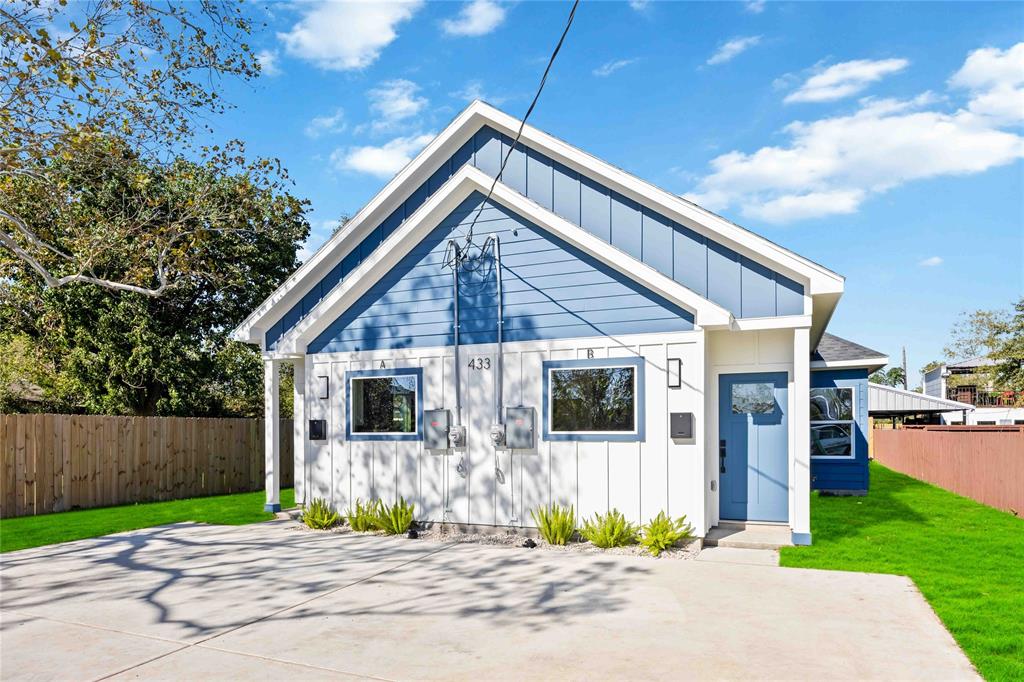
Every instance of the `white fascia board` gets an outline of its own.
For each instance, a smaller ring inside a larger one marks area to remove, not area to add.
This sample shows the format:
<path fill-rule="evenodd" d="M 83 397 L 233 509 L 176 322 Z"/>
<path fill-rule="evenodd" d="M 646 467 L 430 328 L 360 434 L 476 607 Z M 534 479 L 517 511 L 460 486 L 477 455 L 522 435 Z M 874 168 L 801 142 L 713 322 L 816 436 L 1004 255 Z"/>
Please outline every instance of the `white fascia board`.
<path fill-rule="evenodd" d="M 330 238 L 304 263 L 293 273 L 230 334 L 234 340 L 250 343 L 262 343 L 263 334 L 282 314 L 271 314 L 278 309 L 288 310 L 299 301 L 309 288 L 301 283 L 319 281 L 396 209 L 435 172 L 439 160 L 449 158 L 481 128 L 484 122 L 472 105 L 464 110 L 361 209 L 347 222 L 345 226 Z"/>
<path fill-rule="evenodd" d="M 660 212 L 690 228 L 715 240 L 724 240 L 748 257 L 772 269 L 782 269 L 784 274 L 809 285 L 809 294 L 830 293 L 842 293 L 844 286 L 844 277 L 682 198 L 646 182 L 532 126 L 525 125 L 521 138 L 528 145 L 543 151 L 565 165 L 602 182 L 629 198 Z M 482 102 L 475 102 L 469 107 L 479 111 L 491 125 L 507 135 L 514 137 L 520 124 L 519 120 Z"/>
<path fill-rule="evenodd" d="M 494 179 L 472 166 L 464 166 L 454 175 L 347 277 L 314 307 L 312 311 L 278 341 L 277 354 L 288 355 L 305 352 L 306 345 L 318 335 L 395 265 L 474 191 L 486 194 Z M 491 198 L 558 237 L 595 257 L 607 265 L 674 303 L 694 313 L 696 326 L 727 329 L 733 320 L 729 312 L 580 228 L 554 214 L 501 183 L 496 183 Z"/>
<path fill-rule="evenodd" d="M 783 329 L 802 328 L 810 328 L 812 324 L 812 315 L 790 315 L 783 316 L 756 318 L 743 318 L 734 320 L 731 326 L 731 330 L 738 331 Z"/>
<path fill-rule="evenodd" d="M 811 361 L 810 366 L 814 369 L 842 369 L 865 368 L 873 371 L 889 364 L 889 360 L 888 356 L 877 356 L 859 359 L 829 361 L 819 360 Z"/>

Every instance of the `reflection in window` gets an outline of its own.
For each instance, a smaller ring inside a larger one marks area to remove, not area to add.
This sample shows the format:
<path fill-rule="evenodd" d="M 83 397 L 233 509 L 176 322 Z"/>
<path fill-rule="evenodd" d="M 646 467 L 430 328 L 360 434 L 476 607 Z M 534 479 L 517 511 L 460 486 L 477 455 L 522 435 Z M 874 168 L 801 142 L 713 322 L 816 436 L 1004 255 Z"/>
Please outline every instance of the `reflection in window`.
<path fill-rule="evenodd" d="M 351 432 L 356 433 L 416 433 L 416 416 L 417 384 L 416 377 L 411 375 L 357 378 L 351 379 Z"/>
<path fill-rule="evenodd" d="M 853 456 L 854 415 L 853 388 L 815 388 L 810 390 L 810 448 L 812 456 Z"/>
<path fill-rule="evenodd" d="M 551 422 L 550 431 L 555 432 L 632 432 L 636 431 L 635 402 L 636 370 L 634 366 L 622 367 L 581 368 L 575 369 L 551 369 L 549 382 Z"/>
<path fill-rule="evenodd" d="M 762 414 L 773 413 L 775 409 L 774 388 L 773 383 L 733 383 L 731 391 L 731 410 L 733 414 L 743 414 L 747 413 Z"/>

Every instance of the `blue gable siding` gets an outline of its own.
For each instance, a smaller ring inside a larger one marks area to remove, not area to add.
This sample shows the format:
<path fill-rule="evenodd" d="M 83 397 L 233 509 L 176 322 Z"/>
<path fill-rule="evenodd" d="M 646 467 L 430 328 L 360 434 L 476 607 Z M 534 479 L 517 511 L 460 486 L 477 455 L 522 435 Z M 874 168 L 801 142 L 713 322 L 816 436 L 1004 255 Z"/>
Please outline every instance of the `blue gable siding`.
<path fill-rule="evenodd" d="M 651 292 L 597 260 L 495 203 L 486 205 L 474 230 L 480 244 L 489 233 L 501 236 L 505 341 L 515 341 L 693 330 L 693 315 Z M 307 347 L 310 353 L 452 345 L 453 339 L 452 271 L 442 265 L 447 240 L 463 236 L 484 196 L 475 192 L 351 307 Z M 477 270 L 460 272 L 460 343 L 494 343 L 497 339 L 497 282 L 492 258 L 480 260 Z"/>
<path fill-rule="evenodd" d="M 737 318 L 803 314 L 803 286 L 750 260 L 733 251 L 686 228 L 589 179 L 538 152 L 517 146 L 506 165 L 503 181 L 532 200 L 644 262 L 692 290 L 731 311 Z M 265 334 L 268 349 L 367 256 L 453 174 L 468 162 L 490 175 L 496 175 L 512 140 L 485 126 L 447 160 L 330 273 Z"/>
<path fill-rule="evenodd" d="M 811 489 L 837 491 L 862 492 L 868 489 L 869 480 L 868 457 L 868 373 L 866 369 L 811 371 L 810 382 L 811 388 L 853 387 L 855 396 L 855 412 L 854 457 L 847 459 L 824 459 L 811 457 Z"/>

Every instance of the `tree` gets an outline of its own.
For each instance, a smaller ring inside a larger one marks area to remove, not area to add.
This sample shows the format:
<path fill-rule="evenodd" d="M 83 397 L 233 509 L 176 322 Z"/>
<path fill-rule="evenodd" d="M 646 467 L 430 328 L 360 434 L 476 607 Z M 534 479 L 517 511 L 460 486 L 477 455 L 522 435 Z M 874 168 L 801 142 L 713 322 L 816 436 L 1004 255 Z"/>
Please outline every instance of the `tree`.
<path fill-rule="evenodd" d="M 218 240 L 200 214 L 179 210 L 165 213 L 159 206 L 139 205 L 137 215 L 118 213 L 115 220 L 101 213 L 81 214 L 79 188 L 62 182 L 67 162 L 93 152 L 99 158 L 82 160 L 85 165 L 108 164 L 122 158 L 126 170 L 139 161 L 174 166 L 182 153 L 204 160 L 221 172 L 235 171 L 262 174 L 275 170 L 276 161 L 246 161 L 240 142 L 197 148 L 194 136 L 207 116 L 221 112 L 228 106 L 221 95 L 223 78 L 251 79 L 259 74 L 259 63 L 245 39 L 252 29 L 239 3 L 210 0 L 188 3 L 124 0 L 96 0 L 68 5 L 67 1 L 28 0 L 0 6 L 0 244 L 46 287 L 52 289 L 82 282 L 154 298 L 202 273 L 207 259 L 193 259 L 192 252 Z M 25 195 L 46 196 L 56 228 L 37 221 L 21 201 Z M 170 177 L 198 192 L 193 207 L 208 207 L 207 188 L 188 178 L 180 165 Z M 134 153 L 118 156 L 105 148 L 113 139 Z"/>
<path fill-rule="evenodd" d="M 31 265 L 0 250 L 0 327 L 24 342 L 28 339 L 43 368 L 25 379 L 42 388 L 48 401 L 57 407 L 94 413 L 184 415 L 258 415 L 262 413 L 262 361 L 256 349 L 229 341 L 226 334 L 297 267 L 296 250 L 309 233 L 304 202 L 279 189 L 275 180 L 252 172 L 232 173 L 216 162 L 199 163 L 178 158 L 171 163 L 150 163 L 130 149 L 126 140 L 91 137 L 83 154 L 59 152 L 48 169 L 50 179 L 74 194 L 74 211 L 50 205 L 48 192 L 29 177 L 6 178 L 10 197 L 29 228 L 41 234 L 64 234 L 93 219 L 116 225 L 176 224 L 187 237 L 176 250 L 168 271 L 176 283 L 157 296 L 78 281 L 53 288 L 31 273 Z M 94 267 L 121 281 L 131 280 L 136 267 L 133 249 L 110 243 L 93 255 Z"/>
<path fill-rule="evenodd" d="M 896 387 L 904 384 L 904 372 L 902 367 L 892 367 L 887 370 L 877 370 L 869 376 L 869 381 L 873 383 Z"/>
<path fill-rule="evenodd" d="M 1013 310 L 980 310 L 969 314 L 964 313 L 953 328 L 951 344 L 944 349 L 949 359 L 968 359 L 983 357 L 993 361 L 992 365 L 979 367 L 976 375 L 991 382 L 997 389 L 1017 392 L 1019 402 L 1024 403 L 1024 296 L 1013 305 Z"/>

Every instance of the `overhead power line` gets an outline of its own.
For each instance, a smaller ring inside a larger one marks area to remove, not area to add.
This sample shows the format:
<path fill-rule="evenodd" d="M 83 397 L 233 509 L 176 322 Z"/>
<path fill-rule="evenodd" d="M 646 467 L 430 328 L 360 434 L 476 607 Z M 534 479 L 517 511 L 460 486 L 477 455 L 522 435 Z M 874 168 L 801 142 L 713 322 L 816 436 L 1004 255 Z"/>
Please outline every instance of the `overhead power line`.
<path fill-rule="evenodd" d="M 536 92 L 526 112 L 521 121 L 514 139 L 503 159 L 498 172 L 493 181 L 484 200 L 480 205 L 470 225 L 465 238 L 466 248 L 463 252 L 463 257 L 467 256 L 472 242 L 475 226 L 497 183 L 501 177 L 508 161 L 518 143 L 528 119 L 534 110 L 543 91 L 554 62 L 560 51 L 573 22 L 580 0 L 575 0 L 568 16 L 566 24 L 545 68 Z"/>

